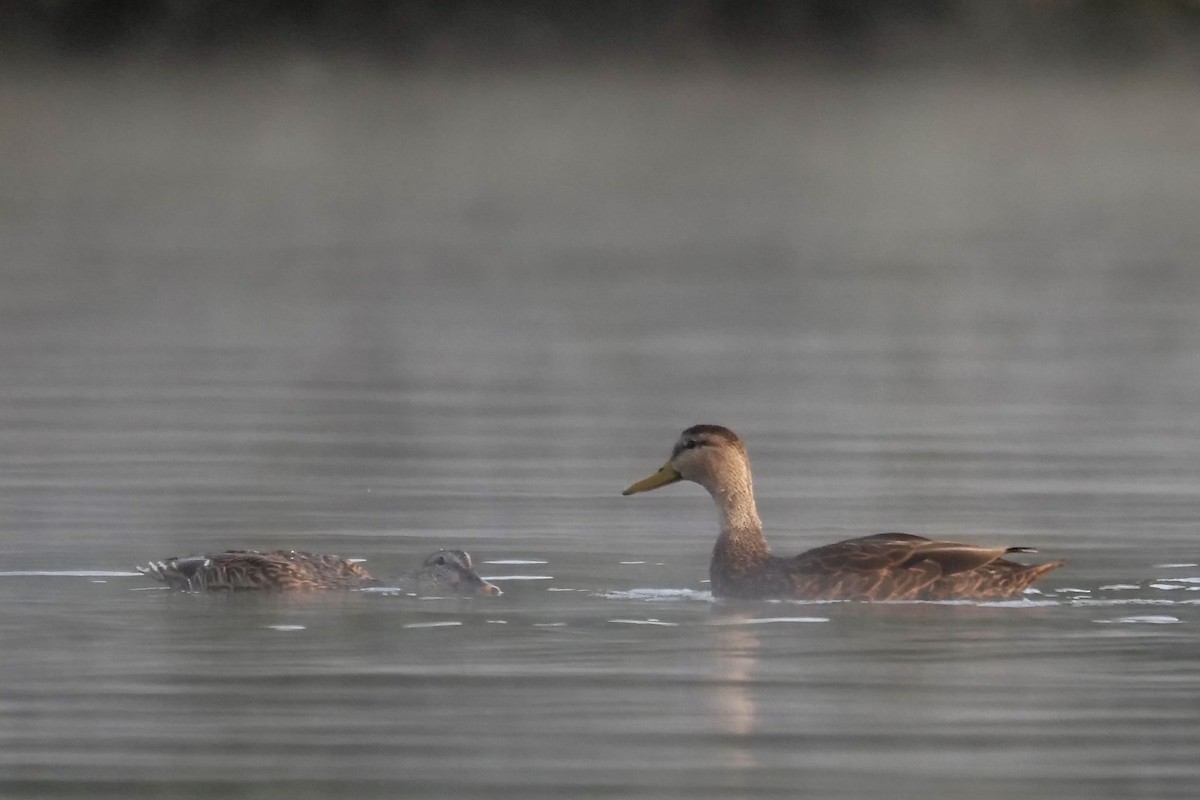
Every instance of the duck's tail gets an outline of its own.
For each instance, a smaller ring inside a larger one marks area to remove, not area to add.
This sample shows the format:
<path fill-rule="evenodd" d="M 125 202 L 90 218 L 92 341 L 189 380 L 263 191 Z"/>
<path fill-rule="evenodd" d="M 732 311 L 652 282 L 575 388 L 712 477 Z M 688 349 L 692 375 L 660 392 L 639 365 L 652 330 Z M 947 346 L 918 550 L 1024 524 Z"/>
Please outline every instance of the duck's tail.
<path fill-rule="evenodd" d="M 188 591 L 195 591 L 203 587 L 204 577 L 204 567 L 210 562 L 207 557 L 198 556 L 182 558 L 172 558 L 150 563 L 144 566 L 136 566 L 137 571 L 171 588 Z"/>

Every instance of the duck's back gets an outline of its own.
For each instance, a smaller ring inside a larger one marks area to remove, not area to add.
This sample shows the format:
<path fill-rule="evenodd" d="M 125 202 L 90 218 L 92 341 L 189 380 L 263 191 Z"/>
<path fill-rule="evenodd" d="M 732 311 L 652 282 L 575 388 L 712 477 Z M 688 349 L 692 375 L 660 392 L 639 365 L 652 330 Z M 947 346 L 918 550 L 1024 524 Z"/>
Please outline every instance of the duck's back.
<path fill-rule="evenodd" d="M 350 588 L 374 583 L 372 576 L 358 564 L 338 556 L 297 551 L 271 551 L 231 550 L 217 554 L 170 558 L 138 568 L 145 574 L 173 588 L 189 591 L 228 590 L 300 590 Z"/>

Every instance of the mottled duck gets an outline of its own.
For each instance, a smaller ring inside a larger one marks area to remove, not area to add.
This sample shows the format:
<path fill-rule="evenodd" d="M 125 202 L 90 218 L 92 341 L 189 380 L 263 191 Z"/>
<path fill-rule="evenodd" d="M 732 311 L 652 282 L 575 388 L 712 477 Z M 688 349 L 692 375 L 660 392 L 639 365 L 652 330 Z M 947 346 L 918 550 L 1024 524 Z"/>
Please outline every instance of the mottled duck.
<path fill-rule="evenodd" d="M 1037 552 L 1026 547 L 993 547 L 936 540 L 905 533 L 884 533 L 846 540 L 812 549 L 790 558 L 771 555 L 756 508 L 747 448 L 737 433 L 719 425 L 696 425 L 683 431 L 666 463 L 656 472 L 623 490 L 625 495 L 649 491 L 684 479 L 705 487 L 716 503 L 721 529 L 713 551 L 710 566 L 711 591 L 715 597 L 755 599 L 848 600 L 890 601 L 903 600 L 998 600 L 1015 598 L 1043 575 L 1063 565 L 1061 561 L 1032 565 L 1019 564 L 1004 557 L 1010 554 Z"/>
<path fill-rule="evenodd" d="M 283 591 L 356 588 L 382 585 L 358 563 L 338 556 L 297 551 L 230 550 L 217 554 L 170 558 L 137 569 L 172 588 L 188 591 L 243 590 L 272 590 Z M 500 595 L 501 590 L 475 573 L 469 554 L 462 550 L 439 550 L 428 557 L 419 568 L 404 574 L 395 581 L 402 590 L 428 594 L 451 595 Z"/>

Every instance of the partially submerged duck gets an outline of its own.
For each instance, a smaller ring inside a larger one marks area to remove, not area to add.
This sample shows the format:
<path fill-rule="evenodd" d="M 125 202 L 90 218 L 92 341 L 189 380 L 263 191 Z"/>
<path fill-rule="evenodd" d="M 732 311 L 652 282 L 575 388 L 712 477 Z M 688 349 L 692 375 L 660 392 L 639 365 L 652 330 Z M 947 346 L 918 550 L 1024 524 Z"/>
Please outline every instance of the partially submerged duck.
<path fill-rule="evenodd" d="M 171 558 L 136 568 L 144 574 L 172 588 L 193 592 L 227 590 L 267 590 L 286 591 L 332 589 L 348 589 L 382 585 L 358 563 L 338 556 L 297 551 L 271 551 L 231 550 L 216 554 Z M 500 589 L 475 573 L 469 554 L 462 550 L 448 550 L 432 553 L 419 568 L 399 577 L 396 584 L 403 590 L 429 594 L 470 596 L 475 595 L 501 595 Z"/>
<path fill-rule="evenodd" d="M 649 491 L 684 479 L 705 487 L 716 502 L 721 528 L 710 562 L 711 591 L 715 597 L 758 599 L 775 598 L 813 600 L 997 600 L 1015 598 L 1043 575 L 1063 565 L 1062 561 L 1027 566 L 1003 558 L 1008 554 L 1037 552 L 1026 547 L 993 547 L 934 540 L 906 533 L 885 533 L 851 539 L 819 547 L 790 558 L 772 556 L 757 513 L 748 455 L 743 441 L 732 430 L 717 425 L 696 425 L 684 431 L 675 445 L 670 458 L 657 472 L 623 490 L 625 495 Z"/>

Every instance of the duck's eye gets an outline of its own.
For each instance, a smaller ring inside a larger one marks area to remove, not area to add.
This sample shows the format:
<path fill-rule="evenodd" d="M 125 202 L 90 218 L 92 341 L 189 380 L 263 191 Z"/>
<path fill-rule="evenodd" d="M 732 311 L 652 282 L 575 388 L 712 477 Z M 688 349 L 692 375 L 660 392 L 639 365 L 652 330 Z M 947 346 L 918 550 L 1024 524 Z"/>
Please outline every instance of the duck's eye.
<path fill-rule="evenodd" d="M 438 556 L 435 561 L 435 564 L 440 566 L 445 565 L 446 561 L 445 556 Z"/>
<path fill-rule="evenodd" d="M 684 447 L 686 449 L 694 449 L 700 446 L 701 442 L 697 440 L 689 440 L 685 442 Z"/>

